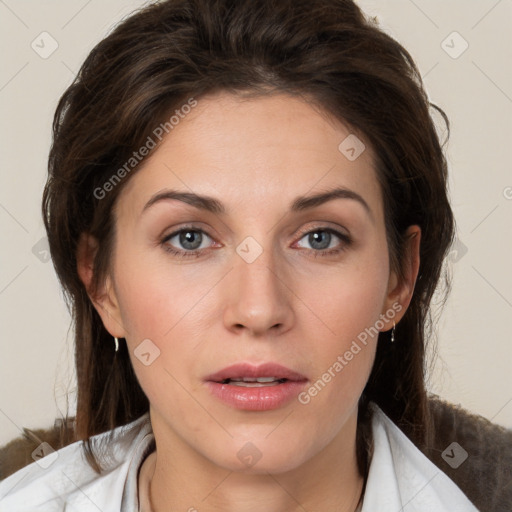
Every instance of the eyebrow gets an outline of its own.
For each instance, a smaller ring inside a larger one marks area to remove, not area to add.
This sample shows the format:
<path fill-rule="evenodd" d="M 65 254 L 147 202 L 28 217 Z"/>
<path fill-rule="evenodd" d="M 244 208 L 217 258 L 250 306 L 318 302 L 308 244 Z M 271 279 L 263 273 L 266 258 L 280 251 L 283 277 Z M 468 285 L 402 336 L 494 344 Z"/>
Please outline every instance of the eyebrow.
<path fill-rule="evenodd" d="M 225 214 L 227 211 L 223 203 L 213 197 L 175 190 L 165 190 L 153 195 L 143 208 L 142 213 L 153 205 L 162 201 L 177 200 L 185 203 L 199 209 L 218 214 Z M 342 187 L 338 187 L 327 191 L 308 196 L 300 196 L 294 199 L 290 206 L 291 212 L 298 212 L 317 207 L 329 201 L 336 199 L 347 199 L 356 201 L 363 206 L 367 213 L 371 216 L 371 210 L 367 202 L 357 193 L 349 189 Z"/>

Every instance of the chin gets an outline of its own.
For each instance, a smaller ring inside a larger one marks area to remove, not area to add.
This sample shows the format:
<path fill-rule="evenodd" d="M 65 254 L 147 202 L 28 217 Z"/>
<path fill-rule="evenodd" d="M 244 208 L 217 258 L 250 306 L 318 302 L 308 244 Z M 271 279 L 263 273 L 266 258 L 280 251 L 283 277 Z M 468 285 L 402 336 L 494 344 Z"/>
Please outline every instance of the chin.
<path fill-rule="evenodd" d="M 289 472 L 301 466 L 308 458 L 309 451 L 306 450 L 307 440 L 300 441 L 295 437 L 294 442 L 286 444 L 279 440 L 275 440 L 278 442 L 270 442 L 262 436 L 259 440 L 235 442 L 232 446 L 228 447 L 222 448 L 220 453 L 216 454 L 210 459 L 213 463 L 226 469 L 241 474 L 276 474 Z M 228 453 L 233 453 L 235 456 L 225 457 Z"/>

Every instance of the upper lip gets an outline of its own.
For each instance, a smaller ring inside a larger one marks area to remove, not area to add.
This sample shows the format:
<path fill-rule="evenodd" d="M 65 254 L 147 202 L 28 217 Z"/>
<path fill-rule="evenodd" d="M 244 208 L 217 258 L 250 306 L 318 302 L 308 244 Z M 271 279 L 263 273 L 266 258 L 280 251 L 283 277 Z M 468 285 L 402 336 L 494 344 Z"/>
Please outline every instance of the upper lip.
<path fill-rule="evenodd" d="M 227 379 L 234 379 L 247 377 L 251 378 L 270 377 L 274 377 L 277 379 L 286 379 L 292 381 L 304 381 L 308 380 L 305 376 L 281 365 L 276 363 L 267 363 L 255 365 L 247 363 L 239 363 L 228 366 L 221 370 L 206 377 L 205 381 L 221 382 Z"/>

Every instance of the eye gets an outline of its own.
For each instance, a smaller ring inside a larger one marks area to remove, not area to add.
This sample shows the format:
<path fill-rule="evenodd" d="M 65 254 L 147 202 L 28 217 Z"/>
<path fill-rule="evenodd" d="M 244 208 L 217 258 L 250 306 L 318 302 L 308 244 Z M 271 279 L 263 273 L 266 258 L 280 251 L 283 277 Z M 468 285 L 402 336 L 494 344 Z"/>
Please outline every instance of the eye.
<path fill-rule="evenodd" d="M 198 257 L 208 249 L 212 247 L 212 239 L 205 231 L 191 226 L 192 227 L 184 227 L 164 237 L 161 242 L 164 250 L 179 258 L 192 257 Z M 321 227 L 304 233 L 296 245 L 303 248 L 300 244 L 301 240 L 305 239 L 311 248 L 308 252 L 312 253 L 315 257 L 320 256 L 327 256 L 336 254 L 346 249 L 351 243 L 351 239 L 348 235 L 331 228 Z"/>
<path fill-rule="evenodd" d="M 300 240 L 306 239 L 307 242 L 310 246 L 315 256 L 322 255 L 330 255 L 338 253 L 345 249 L 351 242 L 350 237 L 346 234 L 341 233 L 331 228 L 317 228 L 304 234 L 297 244 L 299 244 Z"/>
<path fill-rule="evenodd" d="M 185 227 L 166 236 L 161 243 L 165 250 L 173 254 L 181 257 L 198 256 L 205 249 L 213 245 L 207 241 L 212 238 L 202 230 L 191 227 Z"/>

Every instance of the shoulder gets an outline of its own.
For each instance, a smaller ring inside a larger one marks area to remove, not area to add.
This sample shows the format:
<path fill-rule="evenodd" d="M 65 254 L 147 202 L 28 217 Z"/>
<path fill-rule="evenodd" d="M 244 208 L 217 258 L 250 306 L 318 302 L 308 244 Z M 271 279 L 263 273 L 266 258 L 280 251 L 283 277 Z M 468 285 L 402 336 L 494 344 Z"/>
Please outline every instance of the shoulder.
<path fill-rule="evenodd" d="M 429 401 L 429 405 L 434 433 L 433 440 L 422 450 L 428 458 L 448 475 L 458 485 L 477 507 L 490 512 L 501 512 L 505 510 L 512 510 L 512 490 L 511 479 L 512 457 L 512 430 L 493 423 L 482 416 L 471 413 L 459 406 L 444 401 L 433 395 Z"/>
<path fill-rule="evenodd" d="M 364 499 L 363 512 L 375 510 L 403 510 L 406 506 L 408 510 L 419 512 L 429 512 L 433 510 L 440 512 L 476 512 L 477 510 L 457 485 L 442 471 L 426 457 L 384 413 L 376 404 L 372 404 L 373 413 L 372 428 L 374 447 Z"/>
<path fill-rule="evenodd" d="M 108 504 L 109 511 L 116 502 L 119 511 L 129 467 L 134 455 L 142 442 L 146 441 L 151 431 L 149 415 L 145 415 L 129 424 L 91 438 L 91 444 L 95 452 L 99 452 L 106 467 L 101 476 L 93 470 L 86 460 L 81 442 L 76 442 L 56 451 L 43 446 L 39 448 L 44 456 L 13 474 L 0 482 L 0 511 L 42 511 L 49 512 L 64 510 L 71 504 L 78 510 L 107 510 L 101 506 Z"/>

